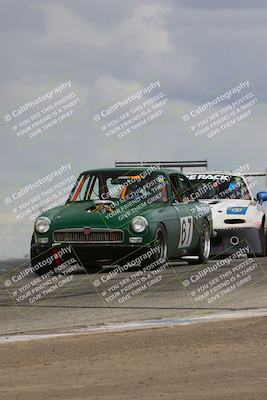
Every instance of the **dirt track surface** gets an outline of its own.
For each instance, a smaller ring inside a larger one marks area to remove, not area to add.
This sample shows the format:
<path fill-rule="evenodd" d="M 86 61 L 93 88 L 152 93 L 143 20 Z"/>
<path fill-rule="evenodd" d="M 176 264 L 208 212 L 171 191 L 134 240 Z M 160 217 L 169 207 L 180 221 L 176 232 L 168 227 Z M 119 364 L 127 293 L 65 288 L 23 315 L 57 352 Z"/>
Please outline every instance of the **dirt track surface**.
<path fill-rule="evenodd" d="M 267 399 L 267 317 L 242 320 L 217 322 L 171 328 L 152 329 L 132 332 L 86 335 L 16 343 L 0 344 L 1 365 L 0 370 L 0 395 L 4 400 L 22 399 L 20 400 L 73 399 L 77 400 L 84 399 L 114 400 L 121 399 L 133 400 L 148 399 L 168 399 L 213 400 L 217 399 L 248 400 Z"/>

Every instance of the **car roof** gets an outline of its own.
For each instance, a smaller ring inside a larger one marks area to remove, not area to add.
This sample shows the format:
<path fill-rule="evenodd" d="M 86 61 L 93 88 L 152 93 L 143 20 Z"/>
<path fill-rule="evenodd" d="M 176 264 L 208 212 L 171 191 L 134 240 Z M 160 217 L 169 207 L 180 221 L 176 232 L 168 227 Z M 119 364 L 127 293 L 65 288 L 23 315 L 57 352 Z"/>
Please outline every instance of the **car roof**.
<path fill-rule="evenodd" d="M 93 169 L 84 171 L 80 174 L 93 174 L 91 173 L 97 174 L 101 174 L 113 172 L 114 173 L 120 173 L 124 174 L 135 173 L 136 174 L 148 171 L 153 167 L 127 167 L 129 168 L 121 167 L 115 167 L 113 168 L 109 168 Z M 161 172 L 166 174 L 181 173 L 181 172 L 174 169 L 164 168 L 156 168 L 150 172 Z"/>

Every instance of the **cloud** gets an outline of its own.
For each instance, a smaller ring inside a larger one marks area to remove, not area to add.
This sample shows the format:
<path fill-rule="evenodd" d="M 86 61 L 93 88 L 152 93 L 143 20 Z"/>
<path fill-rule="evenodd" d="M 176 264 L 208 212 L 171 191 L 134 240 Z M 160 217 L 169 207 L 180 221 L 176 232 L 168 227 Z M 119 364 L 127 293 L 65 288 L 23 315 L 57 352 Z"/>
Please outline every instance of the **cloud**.
<path fill-rule="evenodd" d="M 122 23 L 117 34 L 115 31 L 115 38 L 118 38 L 118 44 L 127 44 L 131 43 L 131 45 L 135 51 L 140 51 L 146 54 L 148 57 L 158 55 L 162 57 L 163 53 L 172 51 L 172 47 L 169 40 L 167 28 L 164 22 L 170 12 L 170 9 L 163 6 L 148 4 L 143 4 L 145 5 L 138 6 L 133 14 Z"/>
<path fill-rule="evenodd" d="M 242 9 L 246 9 L 265 8 L 267 7 L 265 0 L 254 0 L 253 2 L 249 0 L 215 0 L 217 1 L 211 0 L 177 0 L 179 1 L 172 0 L 172 3 L 175 7 L 175 4 L 180 7 L 198 9 L 205 9 L 203 10 L 212 9 L 238 9 L 238 10 Z"/>
<path fill-rule="evenodd" d="M 49 3 L 45 4 L 37 5 L 33 8 L 43 11 L 45 15 L 44 34 L 34 38 L 39 41 L 37 42 L 41 47 L 50 45 L 49 46 L 57 48 L 61 46 L 71 51 L 72 47 L 76 45 L 88 47 L 102 47 L 107 46 L 110 42 L 111 38 L 109 34 L 104 32 L 100 29 L 96 29 L 90 21 L 85 21 L 76 15 L 67 8 L 60 4 L 54 3 Z"/>

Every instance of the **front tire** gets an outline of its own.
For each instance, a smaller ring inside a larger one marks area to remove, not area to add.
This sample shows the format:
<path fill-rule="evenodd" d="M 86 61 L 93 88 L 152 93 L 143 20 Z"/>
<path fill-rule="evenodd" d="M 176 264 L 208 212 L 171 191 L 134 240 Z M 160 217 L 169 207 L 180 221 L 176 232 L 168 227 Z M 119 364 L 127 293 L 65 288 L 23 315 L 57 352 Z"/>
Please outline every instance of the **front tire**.
<path fill-rule="evenodd" d="M 188 260 L 189 265 L 204 264 L 208 261 L 210 254 L 211 243 L 210 238 L 210 230 L 209 225 L 207 221 L 203 221 L 202 227 L 200 235 L 199 242 L 197 246 L 197 253 L 198 259 L 196 260 Z"/>
<path fill-rule="evenodd" d="M 34 235 L 32 235 L 31 244 L 30 257 L 31 261 L 31 265 L 34 269 L 34 273 L 39 276 L 41 276 L 49 272 L 54 270 L 54 268 L 53 264 L 48 266 L 41 267 L 37 269 L 35 269 L 35 266 L 39 263 L 45 260 L 48 256 L 47 252 L 41 254 L 37 253 L 37 252 L 34 246 L 35 242 L 35 240 Z"/>
<path fill-rule="evenodd" d="M 156 268 L 166 263 L 167 261 L 168 248 L 167 243 L 167 234 L 165 229 L 161 224 L 157 229 L 155 236 L 155 238 L 151 246 L 152 251 L 153 249 L 153 254 L 149 257 L 147 258 L 142 260 L 141 264 L 142 268 L 146 267 L 152 264 L 156 265 L 152 268 Z M 148 250 L 144 254 L 145 254 L 150 251 Z"/>

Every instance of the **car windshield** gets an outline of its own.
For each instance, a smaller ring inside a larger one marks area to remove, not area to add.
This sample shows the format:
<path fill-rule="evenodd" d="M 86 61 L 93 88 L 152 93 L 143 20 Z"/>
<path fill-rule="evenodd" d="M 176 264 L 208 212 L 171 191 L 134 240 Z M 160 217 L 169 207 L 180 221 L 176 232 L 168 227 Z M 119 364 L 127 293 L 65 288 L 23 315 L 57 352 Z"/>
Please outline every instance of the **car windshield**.
<path fill-rule="evenodd" d="M 162 174 L 153 172 L 147 175 L 143 173 L 138 174 L 132 172 L 129 174 L 122 174 L 118 172 L 111 172 L 91 174 L 82 174 L 77 180 L 67 202 L 77 202 L 93 200 L 100 200 L 104 201 L 113 200 L 118 200 L 125 201 L 135 199 L 147 199 L 153 196 L 154 202 L 159 202 L 166 201 L 167 199 L 166 177 Z"/>
<path fill-rule="evenodd" d="M 241 177 L 228 175 L 214 176 L 209 175 L 207 180 L 204 174 L 202 179 L 200 175 L 190 175 L 188 177 L 199 199 L 236 199 L 251 200 L 251 196 L 248 189 L 245 181 Z"/>

